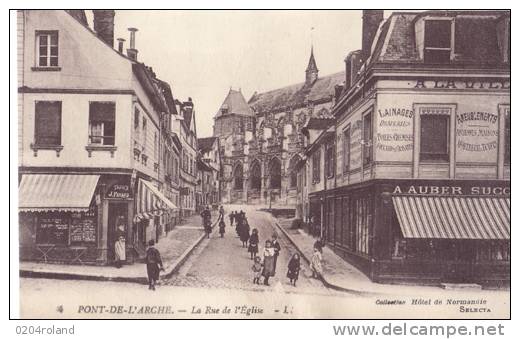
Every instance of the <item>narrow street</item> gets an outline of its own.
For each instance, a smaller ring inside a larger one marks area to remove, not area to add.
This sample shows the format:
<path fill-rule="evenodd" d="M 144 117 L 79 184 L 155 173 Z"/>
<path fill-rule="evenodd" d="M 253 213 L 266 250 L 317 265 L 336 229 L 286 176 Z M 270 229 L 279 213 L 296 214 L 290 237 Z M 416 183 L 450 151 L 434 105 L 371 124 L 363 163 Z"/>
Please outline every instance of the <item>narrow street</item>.
<path fill-rule="evenodd" d="M 321 281 L 311 278 L 310 269 L 303 259 L 301 260 L 302 268 L 296 288 L 290 284 L 286 276 L 288 262 L 296 250 L 292 245 L 272 223 L 270 216 L 265 212 L 257 211 L 252 207 L 245 206 L 240 206 L 246 213 L 251 229 L 258 228 L 260 241 L 259 254 L 260 256 L 266 240 L 271 239 L 273 232 L 277 232 L 282 249 L 277 264 L 276 275 L 269 280 L 270 286 L 256 285 L 252 283 L 251 267 L 253 263 L 247 248 L 243 248 L 242 244 L 235 231 L 235 225 L 230 227 L 227 212 L 241 209 L 227 206 L 225 219 L 226 223 L 226 232 L 224 238 L 221 238 L 216 227 L 210 239 L 205 239 L 193 253 L 176 275 L 164 282 L 167 285 L 176 286 L 209 287 L 262 291 L 267 289 L 290 293 L 332 294 L 331 290 L 323 286 Z"/>

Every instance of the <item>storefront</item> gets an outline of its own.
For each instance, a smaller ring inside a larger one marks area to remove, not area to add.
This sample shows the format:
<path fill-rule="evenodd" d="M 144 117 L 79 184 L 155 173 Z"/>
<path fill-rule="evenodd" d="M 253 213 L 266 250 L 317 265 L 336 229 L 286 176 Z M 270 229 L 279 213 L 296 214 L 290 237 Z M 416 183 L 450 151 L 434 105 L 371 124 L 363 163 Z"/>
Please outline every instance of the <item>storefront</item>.
<path fill-rule="evenodd" d="M 111 264 L 114 259 L 114 248 L 116 240 L 122 235 L 126 241 L 127 262 L 132 262 L 142 256 L 147 240 L 155 239 L 151 233 L 158 231 L 160 214 L 177 208 L 149 182 L 139 178 L 137 187 L 132 184 L 131 174 L 23 174 L 19 188 L 20 252 L 20 260 L 26 260 L 59 263 L 84 264 Z M 153 225 L 153 229 L 148 226 Z"/>
<path fill-rule="evenodd" d="M 373 281 L 383 283 L 408 283 L 437 284 L 445 282 L 462 283 L 476 283 L 484 285 L 510 285 L 510 182 L 502 180 L 388 180 L 380 179 L 340 188 L 328 192 L 324 199 L 323 233 L 328 244 L 336 252 L 368 275 Z"/>

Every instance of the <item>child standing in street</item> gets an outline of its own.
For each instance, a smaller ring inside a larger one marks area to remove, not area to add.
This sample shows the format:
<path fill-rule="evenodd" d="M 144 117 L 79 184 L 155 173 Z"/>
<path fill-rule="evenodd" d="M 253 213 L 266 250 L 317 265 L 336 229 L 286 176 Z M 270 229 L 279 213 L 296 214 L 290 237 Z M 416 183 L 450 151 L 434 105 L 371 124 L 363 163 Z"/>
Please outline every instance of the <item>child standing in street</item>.
<path fill-rule="evenodd" d="M 296 286 L 296 282 L 298 279 L 300 268 L 300 257 L 298 253 L 295 253 L 290 260 L 288 265 L 288 269 L 287 276 L 290 280 L 290 283 L 294 286 Z"/>
<path fill-rule="evenodd" d="M 262 266 L 260 257 L 255 257 L 254 262 L 253 266 L 252 264 L 253 281 L 254 284 L 260 284 L 259 280 L 262 275 Z"/>
<path fill-rule="evenodd" d="M 222 238 L 224 237 L 225 229 L 225 225 L 223 216 L 220 220 L 219 225 L 219 229 L 220 237 Z"/>
<path fill-rule="evenodd" d="M 252 231 L 251 238 L 250 236 L 249 243 L 248 251 L 251 255 L 251 259 L 252 261 L 255 257 L 256 258 L 258 251 L 258 246 L 259 242 L 258 231 L 255 227 Z"/>

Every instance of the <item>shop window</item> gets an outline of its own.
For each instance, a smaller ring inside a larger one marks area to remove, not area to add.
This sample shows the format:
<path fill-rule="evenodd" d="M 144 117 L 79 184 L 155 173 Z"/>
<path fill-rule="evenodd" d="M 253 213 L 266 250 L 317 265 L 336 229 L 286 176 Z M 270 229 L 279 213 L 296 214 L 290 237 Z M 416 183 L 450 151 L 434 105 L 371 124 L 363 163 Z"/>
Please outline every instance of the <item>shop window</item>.
<path fill-rule="evenodd" d="M 420 161 L 427 161 L 431 160 L 438 161 L 449 161 L 449 115 L 423 114 L 420 118 Z"/>
<path fill-rule="evenodd" d="M 48 214 L 44 214 L 38 217 L 37 222 L 36 243 L 42 245 L 69 245 L 69 221 L 68 217 L 61 215 Z"/>
<path fill-rule="evenodd" d="M 341 244 L 347 248 L 351 249 L 355 249 L 354 242 L 353 243 L 354 237 L 354 229 L 352 226 L 351 218 L 350 197 L 343 197 L 342 200 L 342 239 Z"/>
<path fill-rule="evenodd" d="M 319 149 L 313 154 L 312 159 L 312 177 L 313 183 L 319 183 L 320 181 L 320 167 L 321 153 Z"/>
<path fill-rule="evenodd" d="M 37 49 L 37 67 L 58 67 L 58 31 L 36 31 Z"/>
<path fill-rule="evenodd" d="M 89 111 L 89 144 L 110 145 L 114 145 L 115 141 L 115 102 L 90 102 Z"/>
<path fill-rule="evenodd" d="M 363 139 L 362 143 L 363 147 L 363 166 L 369 165 L 373 161 L 372 155 L 373 151 L 372 144 L 372 114 L 370 113 L 363 116 Z"/>
<path fill-rule="evenodd" d="M 351 140 L 350 127 L 343 132 L 343 173 L 344 175 L 348 174 L 348 173 L 350 169 L 350 146 Z"/>
<path fill-rule="evenodd" d="M 492 242 L 486 241 L 482 241 L 477 248 L 478 248 L 477 253 L 477 261 L 510 261 L 510 242 L 502 241 L 496 241 Z"/>
<path fill-rule="evenodd" d="M 451 59 L 452 43 L 452 20 L 425 20 L 424 37 L 424 59 L 425 63 L 434 63 L 436 64 L 449 63 Z"/>
<path fill-rule="evenodd" d="M 61 101 L 37 101 L 35 104 L 35 144 L 38 146 L 61 146 L 61 125 L 62 105 Z"/>
<path fill-rule="evenodd" d="M 510 109 L 510 107 L 506 107 L 504 110 L 505 125 L 504 126 L 504 135 L 505 139 L 504 148 L 504 162 L 506 165 L 510 165 L 511 161 L 511 136 L 510 132 L 511 128 Z"/>
<path fill-rule="evenodd" d="M 356 251 L 363 254 L 369 254 L 369 233 L 370 227 L 372 220 L 372 213 L 370 209 L 370 200 L 367 198 L 357 198 L 354 203 L 354 214 L 353 218 L 356 229 L 355 231 L 356 237 Z"/>

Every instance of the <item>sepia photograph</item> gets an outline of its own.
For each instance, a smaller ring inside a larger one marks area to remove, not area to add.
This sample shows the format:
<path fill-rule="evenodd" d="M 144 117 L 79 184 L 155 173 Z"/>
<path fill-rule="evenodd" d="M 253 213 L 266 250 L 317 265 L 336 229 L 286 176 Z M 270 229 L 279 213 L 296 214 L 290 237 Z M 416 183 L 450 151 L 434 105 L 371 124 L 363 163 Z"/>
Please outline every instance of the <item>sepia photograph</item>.
<path fill-rule="evenodd" d="M 16 34 L 16 74 L 16 110 L 9 114 L 17 123 L 17 164 L 18 198 L 9 228 L 19 239 L 9 245 L 18 252 L 19 285 L 9 285 L 19 296 L 19 319 L 511 319 L 511 121 L 510 110 L 511 58 L 511 10 L 220 10 L 12 9 Z"/>

